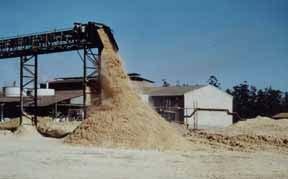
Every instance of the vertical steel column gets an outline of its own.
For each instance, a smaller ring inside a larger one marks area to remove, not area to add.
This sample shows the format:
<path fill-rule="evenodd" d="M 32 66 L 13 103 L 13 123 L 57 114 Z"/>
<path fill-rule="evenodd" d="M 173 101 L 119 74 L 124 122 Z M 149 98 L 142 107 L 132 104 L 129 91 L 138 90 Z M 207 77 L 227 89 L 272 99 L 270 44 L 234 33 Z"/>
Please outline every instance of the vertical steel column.
<path fill-rule="evenodd" d="M 2 103 L 0 104 L 1 108 L 1 116 L 0 121 L 3 121 L 4 119 L 4 105 L 6 104 Z"/>
<path fill-rule="evenodd" d="M 32 100 L 27 100 L 27 104 L 26 102 L 25 105 L 30 106 L 28 107 L 33 107 L 33 116 L 31 119 L 33 123 L 33 124 L 37 125 L 38 107 L 38 58 L 37 54 L 34 55 L 29 57 L 25 56 L 20 57 L 20 113 L 21 111 L 20 118 L 20 125 L 22 124 L 23 120 L 23 116 L 25 116 L 29 118 L 25 112 L 24 106 L 24 96 L 23 96 L 25 89 L 30 89 L 32 93 L 31 95 L 26 97 L 27 99 L 32 98 Z M 30 87 L 28 86 L 32 86 L 32 82 L 34 82 L 33 87 L 28 88 Z M 31 60 L 33 60 L 32 64 Z"/>
<path fill-rule="evenodd" d="M 193 106 L 195 113 L 193 117 L 193 129 L 196 129 L 196 116 L 197 110 L 196 112 L 197 109 L 195 101 L 193 101 Z"/>
<path fill-rule="evenodd" d="M 23 120 L 24 107 L 23 104 L 24 106 L 23 95 L 24 90 L 23 79 L 24 74 L 23 70 L 24 62 L 24 58 L 22 55 L 20 58 L 20 125 L 22 124 Z"/>
<path fill-rule="evenodd" d="M 83 49 L 83 57 L 78 50 L 78 55 L 79 55 L 83 63 L 83 70 L 82 85 L 83 103 L 82 107 L 83 111 L 83 119 L 86 119 L 88 115 L 87 116 L 88 107 L 87 100 L 87 96 L 89 95 L 91 100 L 90 99 L 89 104 L 97 104 L 100 102 L 94 103 L 96 102 L 92 100 L 94 99 L 95 101 L 95 96 L 97 100 L 97 97 L 98 89 L 95 85 L 94 89 L 93 86 L 89 86 L 89 93 L 87 91 L 88 83 L 91 79 L 91 84 L 96 85 L 100 80 L 99 75 L 100 77 L 99 62 L 99 55 L 94 53 L 92 49 L 86 46 Z M 94 96 L 91 95 L 93 94 Z"/>
<path fill-rule="evenodd" d="M 85 47 L 84 46 L 83 62 L 83 110 L 84 114 L 83 118 L 86 119 L 87 117 L 87 108 L 86 104 L 87 98 L 86 92 L 87 84 L 87 48 Z"/>
<path fill-rule="evenodd" d="M 34 56 L 34 123 L 37 127 L 38 108 L 38 56 L 36 53 Z"/>
<path fill-rule="evenodd" d="M 99 91 L 100 89 L 99 93 L 100 93 L 99 97 L 100 95 L 99 99 L 100 97 L 100 102 L 98 103 L 102 104 L 102 88 L 101 73 L 101 56 L 103 48 L 102 46 L 102 48 L 98 48 L 98 59 L 97 63 L 98 77 L 100 87 Z"/>
<path fill-rule="evenodd" d="M 55 109 L 53 110 L 55 110 L 54 114 L 54 118 L 55 120 L 58 116 L 58 106 L 56 101 L 55 105 Z"/>

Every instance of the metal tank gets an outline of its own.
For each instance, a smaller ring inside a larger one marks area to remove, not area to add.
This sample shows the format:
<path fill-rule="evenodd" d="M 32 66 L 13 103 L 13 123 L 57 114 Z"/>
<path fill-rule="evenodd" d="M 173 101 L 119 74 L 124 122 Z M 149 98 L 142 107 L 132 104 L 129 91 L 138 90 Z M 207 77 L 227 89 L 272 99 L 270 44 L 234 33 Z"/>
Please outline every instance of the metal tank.
<path fill-rule="evenodd" d="M 3 87 L 3 90 L 4 96 L 9 97 L 20 97 L 20 87 Z"/>

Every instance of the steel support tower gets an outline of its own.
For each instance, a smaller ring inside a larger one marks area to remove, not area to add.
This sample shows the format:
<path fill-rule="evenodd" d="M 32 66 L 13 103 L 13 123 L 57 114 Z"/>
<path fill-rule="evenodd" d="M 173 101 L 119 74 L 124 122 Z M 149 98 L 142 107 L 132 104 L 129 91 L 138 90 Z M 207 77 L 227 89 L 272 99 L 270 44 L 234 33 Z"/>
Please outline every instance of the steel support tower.
<path fill-rule="evenodd" d="M 85 24 L 77 23 L 71 28 L 62 29 L 45 32 L 12 37 L 4 38 L 0 38 L 0 60 L 3 59 L 7 60 L 13 58 L 20 58 L 20 102 L 21 114 L 20 120 L 22 124 L 22 116 L 26 115 L 25 107 L 33 107 L 33 115 L 31 118 L 34 124 L 37 124 L 38 93 L 38 56 L 46 54 L 73 51 L 77 51 L 79 54 L 83 62 L 83 100 L 84 120 L 87 116 L 87 100 L 86 96 L 88 79 L 94 78 L 99 81 L 100 73 L 100 58 L 103 45 L 98 34 L 98 29 L 103 29 L 109 37 L 110 42 L 113 44 L 115 50 L 118 51 L 118 46 L 111 31 L 110 27 L 100 23 L 90 22 Z M 25 91 L 30 91 L 30 94 L 24 95 Z M 95 48 L 99 49 L 97 53 L 93 51 Z M 83 55 L 81 55 L 80 50 L 83 50 Z"/>

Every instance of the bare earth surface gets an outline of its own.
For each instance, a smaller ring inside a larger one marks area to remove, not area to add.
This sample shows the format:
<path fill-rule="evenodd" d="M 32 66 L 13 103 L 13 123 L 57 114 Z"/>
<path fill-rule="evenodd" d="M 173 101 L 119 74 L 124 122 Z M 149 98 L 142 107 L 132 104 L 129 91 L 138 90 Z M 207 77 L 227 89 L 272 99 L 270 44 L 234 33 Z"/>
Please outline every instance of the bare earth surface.
<path fill-rule="evenodd" d="M 150 151 L 107 149 L 102 149 L 94 147 L 89 147 L 71 146 L 63 143 L 63 141 L 58 139 L 44 138 L 36 133 L 24 135 L 16 135 L 3 132 L 0 136 L 0 179 L 30 179 L 34 178 L 49 179 L 55 178 L 68 179 L 82 179 L 86 178 L 117 179 L 129 178 L 146 179 L 162 178 L 164 179 L 181 178 L 185 179 L 190 178 L 246 178 L 268 178 L 288 178 L 288 155 L 283 153 L 267 152 L 245 152 L 213 150 L 197 150 L 186 153 L 174 153 Z"/>

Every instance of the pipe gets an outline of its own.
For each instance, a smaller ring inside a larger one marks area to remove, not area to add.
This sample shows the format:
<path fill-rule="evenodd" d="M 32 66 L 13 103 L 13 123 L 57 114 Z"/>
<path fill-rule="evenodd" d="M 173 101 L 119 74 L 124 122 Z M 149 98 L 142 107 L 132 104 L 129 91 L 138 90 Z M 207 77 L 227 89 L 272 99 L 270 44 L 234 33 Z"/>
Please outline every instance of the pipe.
<path fill-rule="evenodd" d="M 82 85 L 83 101 L 83 110 L 84 114 L 83 118 L 85 119 L 83 119 L 84 121 L 87 117 L 87 108 L 86 104 L 87 98 L 86 94 L 87 92 L 86 93 L 87 83 L 87 59 L 86 61 L 87 57 L 87 47 L 85 46 L 83 50 L 84 50 L 83 59 L 83 79 L 82 81 L 83 85 L 82 83 L 83 87 Z"/>
<path fill-rule="evenodd" d="M 49 81 L 47 81 L 46 84 L 46 89 L 49 89 Z"/>
<path fill-rule="evenodd" d="M 24 88 L 24 78 L 23 80 L 24 73 L 23 69 L 24 63 L 24 58 L 22 55 L 20 58 L 20 120 L 19 125 L 22 125 L 23 120 L 24 108 L 24 100 L 23 96 Z"/>
<path fill-rule="evenodd" d="M 238 113 L 236 112 L 231 112 L 227 109 L 213 108 L 195 108 L 195 110 L 189 115 L 185 115 L 184 118 L 189 118 L 193 116 L 194 116 L 197 111 L 210 111 L 221 112 L 225 112 L 229 115 L 236 116 L 239 120 L 243 120 L 242 119 Z"/>
<path fill-rule="evenodd" d="M 35 54 L 34 59 L 34 123 L 37 128 L 38 120 L 38 56 L 39 55 Z"/>

